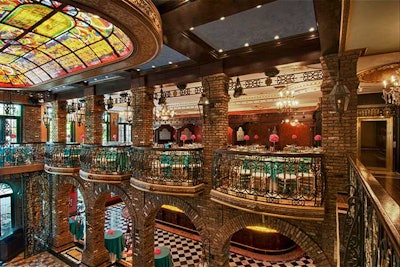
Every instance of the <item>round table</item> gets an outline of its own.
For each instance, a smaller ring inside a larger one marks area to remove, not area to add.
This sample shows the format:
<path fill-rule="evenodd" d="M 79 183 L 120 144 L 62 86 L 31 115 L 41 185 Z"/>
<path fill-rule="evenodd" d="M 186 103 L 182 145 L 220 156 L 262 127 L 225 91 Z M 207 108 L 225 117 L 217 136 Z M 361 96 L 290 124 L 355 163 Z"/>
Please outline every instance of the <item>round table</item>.
<path fill-rule="evenodd" d="M 154 257 L 155 267 L 173 267 L 172 256 L 171 256 L 169 248 L 164 246 L 160 246 L 155 248 L 158 248 L 162 251 L 158 254 L 155 254 Z"/>
<path fill-rule="evenodd" d="M 113 230 L 111 231 L 109 230 L 105 232 L 105 246 L 108 251 L 109 251 L 110 256 L 110 260 L 113 264 L 116 260 L 116 259 L 120 260 L 122 255 L 122 251 L 124 250 L 124 239 L 122 231 L 118 230 Z"/>
<path fill-rule="evenodd" d="M 70 218 L 69 219 L 69 228 L 70 232 L 74 235 L 75 242 L 83 238 L 84 234 L 84 227 L 82 223 L 75 220 L 76 219 Z"/>

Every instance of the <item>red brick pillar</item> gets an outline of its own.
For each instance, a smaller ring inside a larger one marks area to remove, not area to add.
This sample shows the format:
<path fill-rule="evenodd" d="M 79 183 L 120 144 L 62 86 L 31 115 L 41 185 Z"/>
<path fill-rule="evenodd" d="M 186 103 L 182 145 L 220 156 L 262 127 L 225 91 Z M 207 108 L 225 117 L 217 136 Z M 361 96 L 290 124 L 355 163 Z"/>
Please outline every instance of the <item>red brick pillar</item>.
<path fill-rule="evenodd" d="M 203 120 L 202 131 L 202 142 L 204 149 L 204 182 L 208 185 L 208 189 L 211 189 L 212 185 L 212 173 L 213 151 L 216 149 L 226 149 L 228 141 L 228 105 L 230 98 L 228 94 L 228 88 L 229 78 L 224 73 L 203 77 L 203 90 L 210 102 L 210 107 L 208 111 L 206 109 L 207 117 Z M 207 88 L 209 85 L 209 91 Z"/>
<path fill-rule="evenodd" d="M 58 180 L 56 176 L 52 176 L 55 186 L 51 189 L 53 190 L 52 195 L 55 196 L 52 200 L 52 222 L 53 220 L 52 229 L 52 235 L 50 243 L 51 243 L 52 250 L 58 253 L 74 245 L 73 240 L 73 236 L 69 229 L 69 214 L 68 210 L 69 206 L 69 200 L 70 196 L 69 193 L 72 189 L 72 184 L 64 185 L 59 185 L 55 182 Z"/>
<path fill-rule="evenodd" d="M 67 115 L 66 106 L 67 102 L 65 101 L 54 101 L 52 102 L 53 114 L 52 118 L 53 122 L 49 125 L 51 125 L 50 134 L 53 135 L 49 138 L 54 142 L 65 142 L 66 140 L 66 122 L 67 124 L 66 115 Z"/>
<path fill-rule="evenodd" d="M 82 255 L 82 263 L 86 265 L 91 267 L 100 266 L 107 266 L 103 264 L 109 261 L 109 255 L 108 251 L 105 247 L 104 240 L 105 209 L 105 201 L 108 194 L 103 194 L 96 199 L 96 195 L 90 195 L 89 194 L 85 212 L 86 216 L 86 247 Z"/>
<path fill-rule="evenodd" d="M 85 134 L 86 136 L 85 143 L 90 144 L 102 144 L 102 117 L 105 110 L 104 101 L 104 95 L 89 95 L 85 97 Z"/>
<path fill-rule="evenodd" d="M 351 155 L 355 156 L 357 151 L 357 90 L 359 82 L 356 73 L 357 61 L 360 54 L 359 50 L 339 55 L 334 54 L 321 57 L 321 61 L 323 73 L 323 81 L 321 85 L 322 97 L 322 144 L 325 154 L 326 181 L 325 202 L 325 220 L 322 238 L 323 249 L 333 266 L 335 263 L 335 255 L 336 225 L 336 194 L 340 191 L 345 191 L 345 186 L 348 180 L 346 155 Z M 350 90 L 350 100 L 348 108 L 339 121 L 339 115 L 334 113 L 334 110 L 329 100 L 329 95 L 337 81 L 339 58 L 340 60 L 340 80 Z"/>
<path fill-rule="evenodd" d="M 41 107 L 39 106 L 33 106 L 25 105 L 23 110 L 24 114 L 23 119 L 23 142 L 40 142 L 41 140 Z"/>
<path fill-rule="evenodd" d="M 132 104 L 133 112 L 132 135 L 132 142 L 134 146 L 138 146 L 145 147 L 153 145 L 153 114 L 154 104 L 153 100 L 154 88 L 150 88 L 141 86 L 137 88 L 132 89 Z"/>

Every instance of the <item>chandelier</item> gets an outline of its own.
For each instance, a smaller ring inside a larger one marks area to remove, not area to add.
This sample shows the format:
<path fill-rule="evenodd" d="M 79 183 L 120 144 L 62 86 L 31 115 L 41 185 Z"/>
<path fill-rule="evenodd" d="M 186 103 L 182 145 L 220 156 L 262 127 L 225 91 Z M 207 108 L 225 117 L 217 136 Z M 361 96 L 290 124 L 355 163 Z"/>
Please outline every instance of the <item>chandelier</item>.
<path fill-rule="evenodd" d="M 400 83 L 399 79 L 392 75 L 390 80 L 388 81 L 384 80 L 383 83 L 383 93 L 382 98 L 384 99 L 385 103 L 391 105 L 391 104 L 396 105 L 400 105 Z"/>
<path fill-rule="evenodd" d="M 293 108 L 297 107 L 298 103 L 298 102 L 295 98 L 294 94 L 294 90 L 289 90 L 286 85 L 285 87 L 280 87 L 276 88 L 279 90 L 279 98 L 277 102 L 276 103 L 277 106 L 281 112 L 286 112 L 290 113 L 291 112 Z"/>
<path fill-rule="evenodd" d="M 77 101 L 68 102 L 67 105 L 66 109 L 67 111 L 67 121 L 70 122 L 77 122 L 79 127 L 81 126 L 81 124 L 85 123 L 85 101 L 84 99 L 80 99 L 76 102 Z"/>
<path fill-rule="evenodd" d="M 161 86 L 160 96 L 161 95 L 157 104 L 161 106 L 161 109 L 156 109 L 156 118 L 163 121 L 167 121 L 173 119 L 175 113 L 174 111 L 169 109 L 166 102 L 166 96 L 163 90 Z"/>

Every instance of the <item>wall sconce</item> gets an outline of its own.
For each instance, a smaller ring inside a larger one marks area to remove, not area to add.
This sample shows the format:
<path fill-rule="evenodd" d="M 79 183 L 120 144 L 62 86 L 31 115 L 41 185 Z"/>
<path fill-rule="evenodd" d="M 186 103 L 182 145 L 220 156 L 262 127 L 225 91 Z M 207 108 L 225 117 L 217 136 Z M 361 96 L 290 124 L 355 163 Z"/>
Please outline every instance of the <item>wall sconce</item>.
<path fill-rule="evenodd" d="M 347 111 L 350 99 L 350 92 L 347 87 L 343 84 L 341 83 L 340 78 L 340 60 L 339 58 L 338 67 L 338 72 L 336 84 L 332 90 L 329 95 L 329 99 L 333 108 L 335 112 L 339 114 L 339 121 L 341 121 L 341 118 L 344 112 Z"/>
<path fill-rule="evenodd" d="M 45 127 L 47 128 L 49 127 L 52 120 L 52 108 L 48 106 L 47 105 L 44 109 L 44 111 L 42 117 L 42 121 Z"/>
<path fill-rule="evenodd" d="M 209 109 L 215 105 L 212 103 L 211 102 L 206 95 L 205 91 L 207 90 L 208 91 L 208 95 L 210 95 L 210 87 L 208 81 L 203 79 L 202 82 L 203 91 L 199 100 L 198 105 L 199 113 L 201 118 L 202 117 L 203 118 L 203 122 L 205 122 L 206 118 L 208 117 Z"/>

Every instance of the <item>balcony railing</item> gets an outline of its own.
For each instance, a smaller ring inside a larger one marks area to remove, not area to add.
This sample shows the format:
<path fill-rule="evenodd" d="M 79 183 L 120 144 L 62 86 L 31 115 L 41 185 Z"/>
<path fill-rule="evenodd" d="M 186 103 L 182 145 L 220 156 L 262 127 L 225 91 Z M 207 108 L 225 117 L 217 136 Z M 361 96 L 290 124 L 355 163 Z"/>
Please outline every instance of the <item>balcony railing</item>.
<path fill-rule="evenodd" d="M 30 164 L 34 162 L 43 162 L 44 147 L 44 143 L 22 143 L 20 144 L 4 144 L 0 145 L 0 167 L 9 166 L 16 166 Z"/>
<path fill-rule="evenodd" d="M 52 143 L 46 143 L 44 159 L 45 163 L 45 168 L 46 172 L 50 173 L 59 174 L 69 174 L 78 172 L 80 167 L 80 161 L 79 157 L 81 150 L 80 144 Z"/>
<path fill-rule="evenodd" d="M 343 244 L 341 254 L 341 266 L 353 266 L 362 267 L 366 266 L 387 267 L 396 267 L 400 266 L 400 219 L 399 215 L 400 211 L 400 206 L 385 190 L 372 174 L 357 160 L 349 159 L 349 175 L 348 210 L 343 228 L 345 230 L 341 234 L 341 244 Z"/>
<path fill-rule="evenodd" d="M 83 144 L 81 152 L 80 161 L 81 165 L 80 170 L 80 177 L 83 179 L 92 181 L 112 183 L 119 183 L 129 179 L 131 175 L 131 170 L 132 146 L 106 146 Z"/>
<path fill-rule="evenodd" d="M 294 217 L 303 217 L 303 214 L 298 214 L 296 210 L 303 212 L 305 211 L 292 206 L 305 206 L 309 210 L 313 210 L 315 219 L 322 219 L 325 184 L 325 177 L 323 159 L 323 155 L 319 153 L 292 153 L 270 152 L 247 152 L 227 150 L 214 150 L 213 175 L 213 188 L 211 195 L 213 200 L 243 209 L 247 209 L 251 204 L 254 208 L 249 211 L 254 211 L 268 213 L 286 215 Z M 276 204 L 288 207 L 285 209 L 276 210 Z M 255 202 L 253 204 L 240 200 L 244 199 Z"/>
<path fill-rule="evenodd" d="M 203 148 L 172 148 L 168 149 L 160 148 L 138 147 L 133 147 L 134 151 L 132 160 L 133 174 L 131 184 L 140 190 L 147 191 L 151 191 L 161 193 L 171 193 L 183 195 L 198 195 L 203 189 Z"/>

